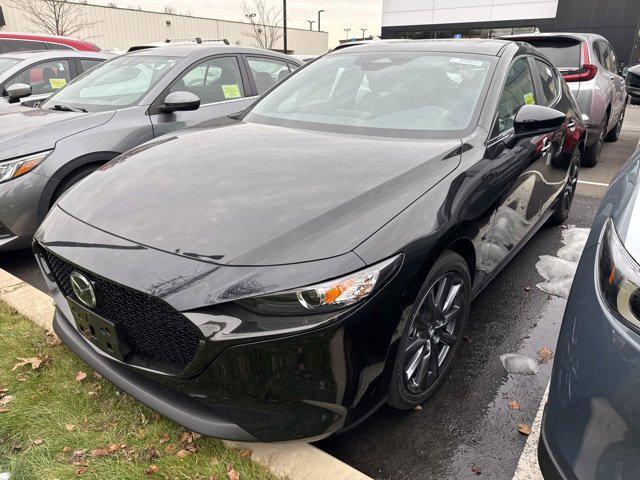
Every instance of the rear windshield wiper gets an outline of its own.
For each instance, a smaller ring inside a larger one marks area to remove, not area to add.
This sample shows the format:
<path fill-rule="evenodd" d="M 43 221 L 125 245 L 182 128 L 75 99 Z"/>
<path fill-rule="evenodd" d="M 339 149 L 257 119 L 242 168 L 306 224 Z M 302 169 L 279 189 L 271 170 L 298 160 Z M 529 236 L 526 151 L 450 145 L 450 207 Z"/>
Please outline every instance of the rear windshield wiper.
<path fill-rule="evenodd" d="M 76 112 L 80 112 L 87 113 L 87 109 L 80 107 L 72 107 L 65 105 L 57 104 L 53 106 L 53 110 L 64 111 Z"/>

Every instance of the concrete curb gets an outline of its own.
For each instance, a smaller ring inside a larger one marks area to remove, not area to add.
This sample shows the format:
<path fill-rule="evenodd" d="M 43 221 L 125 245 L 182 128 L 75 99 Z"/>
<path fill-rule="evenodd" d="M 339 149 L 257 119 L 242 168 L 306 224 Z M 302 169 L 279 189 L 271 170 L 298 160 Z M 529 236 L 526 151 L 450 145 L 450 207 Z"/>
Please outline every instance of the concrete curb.
<path fill-rule="evenodd" d="M 344 463 L 309 444 L 301 442 L 271 443 L 241 443 L 224 441 L 228 446 L 242 449 L 246 448 L 252 451 L 252 460 L 265 466 L 278 477 L 294 480 L 371 480 L 369 477 Z M 4 302 L 42 328 L 51 331 L 54 311 L 54 303 L 51 297 L 5 271 L 0 268 L 0 301 Z"/>

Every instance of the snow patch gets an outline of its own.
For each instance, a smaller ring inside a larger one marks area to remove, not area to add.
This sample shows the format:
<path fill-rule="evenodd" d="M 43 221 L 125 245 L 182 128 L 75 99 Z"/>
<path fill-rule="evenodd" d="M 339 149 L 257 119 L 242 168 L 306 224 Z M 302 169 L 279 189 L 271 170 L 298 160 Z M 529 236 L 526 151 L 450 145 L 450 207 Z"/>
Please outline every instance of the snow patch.
<path fill-rule="evenodd" d="M 566 298 L 568 297 L 573 280 L 582 251 L 589 235 L 590 229 L 586 228 L 579 228 L 572 225 L 562 232 L 562 240 L 563 246 L 558 251 L 557 256 L 546 255 L 540 256 L 540 260 L 536 263 L 536 267 L 539 273 L 545 280 L 545 282 L 539 282 L 536 286 L 546 293 Z"/>
<path fill-rule="evenodd" d="M 505 369 L 508 373 L 515 374 L 533 375 L 539 372 L 539 367 L 538 362 L 531 358 L 524 355 L 512 353 L 508 353 L 500 356 L 500 359 Z"/>

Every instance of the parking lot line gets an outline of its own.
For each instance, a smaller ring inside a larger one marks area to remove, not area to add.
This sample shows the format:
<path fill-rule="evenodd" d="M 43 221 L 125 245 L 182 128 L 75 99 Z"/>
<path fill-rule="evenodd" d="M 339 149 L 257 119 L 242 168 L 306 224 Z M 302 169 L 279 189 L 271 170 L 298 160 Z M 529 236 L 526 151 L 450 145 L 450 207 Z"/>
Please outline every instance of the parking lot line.
<path fill-rule="evenodd" d="M 583 180 L 578 180 L 579 185 L 580 184 L 591 185 L 596 186 L 609 187 L 609 184 L 607 183 L 596 182 Z"/>
<path fill-rule="evenodd" d="M 518 463 L 516 471 L 512 480 L 543 480 L 538 463 L 537 452 L 542 419 L 544 408 L 546 404 L 549 390 L 548 384 L 540 404 L 539 408 L 532 426 L 532 431 L 528 438 Z"/>

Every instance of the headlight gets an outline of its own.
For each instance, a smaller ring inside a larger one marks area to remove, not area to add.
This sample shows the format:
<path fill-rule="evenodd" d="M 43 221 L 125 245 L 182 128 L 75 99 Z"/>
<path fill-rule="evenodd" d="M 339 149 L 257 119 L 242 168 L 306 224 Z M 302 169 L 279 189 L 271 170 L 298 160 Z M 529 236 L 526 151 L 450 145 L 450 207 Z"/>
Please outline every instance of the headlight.
<path fill-rule="evenodd" d="M 243 299 L 237 303 L 257 313 L 267 315 L 302 315 L 329 312 L 350 306 L 367 298 L 385 282 L 401 263 L 402 255 L 398 255 L 375 265 L 343 277 L 318 284 L 266 296 Z"/>
<path fill-rule="evenodd" d="M 15 159 L 2 162 L 0 162 L 0 183 L 2 183 L 19 177 L 35 169 L 51 152 L 51 150 L 29 155 Z"/>
<path fill-rule="evenodd" d="M 615 314 L 636 328 L 640 328 L 640 266 L 626 250 L 619 237 L 611 220 L 606 224 L 600 248 L 598 275 L 598 280 L 602 296 L 610 310 Z"/>

